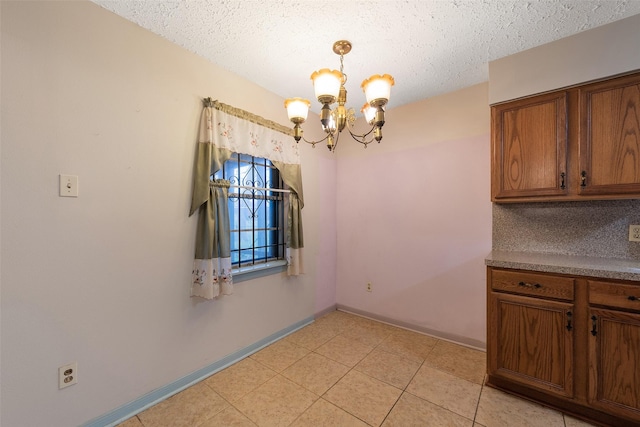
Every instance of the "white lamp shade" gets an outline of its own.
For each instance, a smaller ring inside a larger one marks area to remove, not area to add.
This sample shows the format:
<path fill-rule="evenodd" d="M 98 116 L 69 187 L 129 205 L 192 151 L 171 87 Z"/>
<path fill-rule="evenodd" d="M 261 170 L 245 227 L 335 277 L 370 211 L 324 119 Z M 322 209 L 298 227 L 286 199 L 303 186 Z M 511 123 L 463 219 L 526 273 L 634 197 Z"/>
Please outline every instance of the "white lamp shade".
<path fill-rule="evenodd" d="M 303 122 L 307 119 L 310 106 L 310 102 L 308 100 L 301 98 L 290 98 L 285 100 L 285 106 L 289 119 L 293 122 Z"/>
<path fill-rule="evenodd" d="M 372 106 L 381 101 L 383 106 L 389 100 L 391 87 L 394 85 L 394 81 L 393 77 L 387 74 L 382 75 L 374 75 L 363 81 L 361 86 L 365 94 L 368 103 L 373 103 Z"/>
<path fill-rule="evenodd" d="M 361 111 L 363 114 L 367 123 L 372 124 L 373 121 L 376 113 L 377 109 L 373 107 L 369 104 L 365 103 L 362 108 Z"/>
<path fill-rule="evenodd" d="M 330 70 L 325 68 L 312 73 L 311 78 L 313 82 L 316 98 L 320 99 L 324 97 L 331 97 L 335 100 L 338 96 L 343 77 L 341 72 L 334 70 Z"/>

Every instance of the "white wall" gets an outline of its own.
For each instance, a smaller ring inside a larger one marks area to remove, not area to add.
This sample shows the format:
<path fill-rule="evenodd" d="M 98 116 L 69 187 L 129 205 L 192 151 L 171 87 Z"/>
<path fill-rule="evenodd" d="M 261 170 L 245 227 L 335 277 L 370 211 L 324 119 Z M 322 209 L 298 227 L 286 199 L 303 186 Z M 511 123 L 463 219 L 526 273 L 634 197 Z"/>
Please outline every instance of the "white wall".
<path fill-rule="evenodd" d="M 237 284 L 235 295 L 209 302 L 188 298 L 197 217 L 188 217 L 195 144 L 202 98 L 209 96 L 287 125 L 282 99 L 88 2 L 1 2 L 2 53 L 1 264 L 2 411 L 0 423 L 5 426 L 70 426 L 79 424 L 110 411 L 335 304 L 335 179 L 324 179 L 335 174 L 335 158 L 305 146 L 302 151 L 306 206 L 304 210 L 307 275 L 289 279 L 283 274 Z M 79 383 L 62 391 L 57 388 L 57 367 L 72 361 L 79 362 Z M 58 198 L 59 173 L 78 175 L 80 198 Z"/>
<path fill-rule="evenodd" d="M 380 318 L 385 318 L 414 328 L 482 347 L 485 342 L 485 274 L 484 259 L 491 250 L 490 158 L 488 87 L 486 83 L 398 108 L 389 107 L 382 142 L 363 149 L 357 144 L 344 140 L 338 161 L 337 214 L 338 227 L 337 304 Z M 365 291 L 367 282 L 372 282 L 372 292 Z"/>
<path fill-rule="evenodd" d="M 540 93 L 614 75 L 640 69 L 640 57 L 639 53 L 640 39 L 640 14 L 639 14 L 534 48 L 490 62 L 489 67 L 490 80 L 489 101 L 492 104 L 533 94 Z"/>

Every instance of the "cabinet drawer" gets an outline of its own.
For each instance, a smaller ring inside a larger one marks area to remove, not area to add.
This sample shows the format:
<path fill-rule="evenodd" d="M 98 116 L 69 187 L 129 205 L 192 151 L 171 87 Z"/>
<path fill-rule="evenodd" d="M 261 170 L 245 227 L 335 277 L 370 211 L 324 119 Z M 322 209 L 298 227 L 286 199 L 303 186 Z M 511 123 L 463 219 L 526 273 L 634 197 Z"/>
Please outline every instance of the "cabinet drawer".
<path fill-rule="evenodd" d="M 574 286 L 575 280 L 571 278 L 526 272 L 502 270 L 493 269 L 491 275 L 491 286 L 493 291 L 499 291 L 531 296 L 564 300 L 573 300 L 574 296 Z"/>
<path fill-rule="evenodd" d="M 640 285 L 623 284 L 601 281 L 594 281 L 588 280 L 589 296 L 589 303 L 592 305 L 599 305 L 618 308 L 635 310 L 640 311 Z"/>

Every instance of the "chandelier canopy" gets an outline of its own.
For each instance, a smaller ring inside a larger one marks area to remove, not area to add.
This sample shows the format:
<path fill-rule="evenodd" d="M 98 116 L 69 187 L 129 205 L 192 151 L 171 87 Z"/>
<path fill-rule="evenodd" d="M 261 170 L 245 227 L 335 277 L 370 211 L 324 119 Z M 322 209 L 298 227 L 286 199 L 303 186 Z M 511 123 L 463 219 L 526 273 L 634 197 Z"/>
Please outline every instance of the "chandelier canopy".
<path fill-rule="evenodd" d="M 351 129 L 355 122 L 356 118 L 354 109 L 345 107 L 347 99 L 347 92 L 344 86 L 347 80 L 347 76 L 343 70 L 343 57 L 350 52 L 352 47 L 351 42 L 344 40 L 339 40 L 333 44 L 333 51 L 340 56 L 340 71 L 323 68 L 311 74 L 316 98 L 322 105 L 320 116 L 321 125 L 326 135 L 323 139 L 316 141 L 308 141 L 303 136 L 303 131 L 300 125 L 307 119 L 310 103 L 307 99 L 299 98 L 291 98 L 284 100 L 289 119 L 294 123 L 294 137 L 297 143 L 301 140 L 311 144 L 315 149 L 315 144 L 326 141 L 327 146 L 332 153 L 337 146 L 341 132 L 346 128 L 353 139 L 366 147 L 375 140 L 379 142 L 382 138 L 382 127 L 385 123 L 384 112 L 384 106 L 388 103 L 391 88 L 394 84 L 394 78 L 388 74 L 380 75 L 374 75 L 363 81 L 361 85 L 367 101 L 361 109 L 366 121 L 371 125 L 371 130 L 361 135 L 353 133 Z M 330 106 L 337 101 L 338 105 L 333 110 Z"/>

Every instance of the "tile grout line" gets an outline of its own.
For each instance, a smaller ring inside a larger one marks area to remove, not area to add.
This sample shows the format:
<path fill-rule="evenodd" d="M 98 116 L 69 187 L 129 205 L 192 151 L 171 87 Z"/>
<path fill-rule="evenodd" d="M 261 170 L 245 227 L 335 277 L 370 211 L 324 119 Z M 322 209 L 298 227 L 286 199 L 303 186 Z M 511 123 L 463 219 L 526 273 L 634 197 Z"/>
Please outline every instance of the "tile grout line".
<path fill-rule="evenodd" d="M 411 381 L 410 379 L 405 386 L 399 391 L 401 391 L 398 397 L 395 401 L 382 420 L 379 425 L 385 424 L 384 423 L 395 407 L 405 391 Z M 392 335 L 392 333 L 388 333 L 390 334 L 377 344 L 367 355 L 367 356 L 373 352 L 376 349 Z M 415 372 L 411 379 L 413 378 L 422 365 L 422 362 L 419 368 Z M 382 381 L 383 383 L 388 384 L 388 383 Z M 383 349 L 379 351 L 384 351 Z M 389 385 L 393 386 L 390 383 Z M 365 359 L 363 358 L 361 361 Z M 355 369 L 355 365 L 354 367 L 353 369 Z M 362 373 L 365 375 L 367 374 Z"/>
<path fill-rule="evenodd" d="M 450 409 L 414 394 L 406 390 L 406 389 L 413 380 L 417 374 L 420 369 L 424 366 L 452 376 L 459 379 L 472 383 L 474 382 L 465 379 L 458 376 L 448 371 L 444 370 L 437 366 L 425 365 L 430 355 L 434 352 L 437 345 L 442 342 L 447 342 L 437 338 L 435 338 L 437 341 L 429 351 L 426 355 L 423 361 L 418 369 L 414 375 L 405 388 L 403 392 L 422 400 L 423 400 L 446 411 L 466 419 L 472 421 L 474 426 L 476 422 L 475 419 L 477 412 L 479 406 L 480 396 L 478 397 L 478 401 L 474 415 L 473 419 L 470 419 Z M 481 387 L 480 395 L 484 385 L 484 378 Z"/>
<path fill-rule="evenodd" d="M 340 364 L 348 368 L 349 368 L 338 380 L 321 395 L 316 395 L 318 398 L 307 408 L 294 419 L 289 425 L 292 425 L 301 417 L 316 403 L 320 400 L 322 400 L 335 407 L 354 417 L 359 418 L 344 409 L 337 406 L 323 397 L 330 390 L 345 376 L 350 372 L 353 368 L 343 364 L 319 353 L 316 350 L 324 345 L 342 333 L 340 332 L 335 334 L 328 340 L 313 349 L 294 343 L 293 344 L 310 351 L 309 353 L 302 358 L 306 357 L 310 354 L 314 354 Z M 296 384 L 315 395 L 314 392 L 305 387 L 294 382 Z M 292 366 L 300 360 L 298 360 L 290 365 L 289 367 Z M 282 377 L 286 378 L 283 374 Z M 282 373 L 277 373 L 280 375 Z M 285 370 L 289 368 L 287 367 Z"/>
<path fill-rule="evenodd" d="M 330 387 L 322 394 L 321 398 L 324 396 L 332 389 L 347 375 L 351 372 L 355 370 L 355 367 L 375 349 L 379 344 L 371 349 L 358 363 L 351 367 L 346 365 L 349 369 Z M 326 401 L 330 404 L 350 415 L 361 421 L 369 426 L 369 423 L 344 408 L 338 406 L 332 403 L 331 401 L 324 399 Z M 344 334 L 345 331 L 340 332 L 331 339 L 333 339 L 338 336 Z M 325 357 L 330 360 L 333 360 L 326 356 L 319 353 L 315 353 L 320 356 Z M 337 363 L 342 363 L 334 360 L 333 361 Z"/>
<path fill-rule="evenodd" d="M 474 414 L 473 420 L 474 425 L 476 424 L 476 420 L 480 404 L 480 402 L 485 385 L 486 376 L 486 372 L 482 382 L 480 392 L 478 396 L 478 400 Z"/>
<path fill-rule="evenodd" d="M 389 384 L 384 381 L 379 380 L 355 369 L 365 358 L 372 354 L 375 350 L 379 348 L 381 344 L 387 340 L 392 334 L 391 332 L 379 342 L 372 347 L 354 366 L 348 367 L 348 371 L 337 380 L 320 398 L 326 401 L 330 404 L 361 421 L 366 424 L 370 424 L 353 413 L 352 413 L 343 408 L 337 406 L 331 402 L 323 398 L 328 392 L 332 389 L 348 374 L 353 371 L 360 373 L 368 377 L 379 381 L 390 386 L 395 387 L 391 384 Z M 380 425 L 382 425 L 389 415 L 397 403 L 404 392 L 404 391 L 410 382 L 403 389 L 399 389 L 396 387 L 401 392 L 400 394 L 383 419 Z M 350 340 L 353 339 L 343 335 L 345 331 L 341 331 L 331 339 L 341 335 Z M 326 356 L 316 352 L 314 349 L 314 353 L 332 360 Z M 333 360 L 337 363 L 341 363 L 340 362 Z"/>
<path fill-rule="evenodd" d="M 474 419 L 470 419 L 450 409 L 426 399 L 416 395 L 406 390 L 406 389 L 413 380 L 417 374 L 420 369 L 424 366 L 455 377 L 462 380 L 469 381 L 465 379 L 455 375 L 450 372 L 443 370 L 436 366 L 425 365 L 429 357 L 435 349 L 438 344 L 443 341 L 437 338 L 436 339 L 437 341 L 425 356 L 424 360 L 405 388 L 403 392 L 422 400 L 423 400 L 439 408 L 463 418 L 472 421 L 475 425 L 475 412 L 474 415 Z M 476 411 L 477 413 L 478 404 L 476 407 Z M 482 391 L 482 384 L 481 389 Z M 479 404 L 479 398 L 478 401 Z"/>
<path fill-rule="evenodd" d="M 412 394 L 407 391 L 408 387 L 424 364 L 424 363 L 426 359 L 421 362 L 419 367 L 416 370 L 405 386 L 401 389 L 401 393 L 385 416 L 381 424 L 380 425 L 384 424 L 384 423 L 395 407 L 402 396 L 406 393 Z"/>
<path fill-rule="evenodd" d="M 407 388 L 411 382 L 415 377 L 420 369 L 424 366 L 429 356 L 434 352 L 436 347 L 444 341 L 438 338 L 433 337 L 437 342 L 430 348 L 428 352 L 420 363 L 420 365 L 407 384 L 407 385 L 400 389 L 397 387 L 401 392 L 399 396 L 396 400 L 383 419 L 382 424 L 386 420 L 392 411 L 395 407 L 402 395 L 402 394 L 407 393 L 420 399 L 423 399 L 407 391 Z M 358 371 L 355 369 L 359 364 L 363 360 L 381 346 L 388 338 L 394 334 L 391 333 L 377 344 L 354 366 L 349 368 L 349 371 L 338 380 L 333 386 L 329 388 L 325 394 L 332 388 L 343 378 L 351 371 L 355 371 L 394 387 L 394 385 L 370 376 L 363 372 Z M 464 418 L 469 420 L 469 418 L 467 418 L 462 415 L 442 406 L 426 400 L 424 400 L 446 411 Z M 471 381 L 465 379 L 457 376 L 450 372 L 443 370 L 436 366 L 433 366 L 432 368 L 444 373 L 448 374 L 461 379 L 471 382 Z M 392 352 L 386 351 L 388 353 L 409 360 L 403 355 Z M 349 412 L 342 408 L 342 410 L 359 419 L 356 415 Z M 332 337 L 329 341 L 339 335 L 343 335 L 344 331 Z M 474 418 L 469 421 L 475 422 L 475 412 L 474 414 Z M 478 397 L 478 403 L 476 406 L 476 413 L 478 407 L 479 401 Z M 315 353 L 321 356 L 328 357 L 319 353 Z M 379 351 L 385 351 L 384 349 Z M 482 383 L 481 385 L 481 391 L 482 389 Z M 336 361 L 335 361 L 337 363 L 341 363 Z"/>
<path fill-rule="evenodd" d="M 332 385 L 321 395 L 319 395 L 312 405 L 296 417 L 289 425 L 291 425 L 303 415 L 307 412 L 310 407 L 321 399 L 331 405 L 358 419 L 367 424 L 364 420 L 362 420 L 354 414 L 348 411 L 343 408 L 337 406 L 328 400 L 324 399 L 324 396 L 341 380 L 350 372 L 354 369 L 357 364 L 352 367 L 345 365 L 338 361 L 332 359 L 322 354 L 315 351 L 338 336 L 342 335 L 344 331 L 336 333 L 328 340 L 318 346 L 314 349 L 310 349 L 299 345 L 294 343 L 294 344 L 307 349 L 310 353 L 326 358 L 331 361 L 342 365 L 349 369 Z M 314 394 L 316 394 L 304 386 L 300 385 L 304 389 Z"/>
<path fill-rule="evenodd" d="M 275 373 L 273 376 L 250 390 L 236 400 L 238 402 L 268 382 L 277 377 L 280 373 L 263 363 L 251 357 L 253 355 L 250 355 L 241 360 L 249 359 L 267 369 Z M 258 424 L 254 422 L 252 418 L 238 407 L 230 400 L 220 395 L 217 391 L 207 384 L 205 384 L 215 392 L 240 414 L 246 418 L 252 423 L 257 426 Z"/>
<path fill-rule="evenodd" d="M 224 397 L 214 389 L 210 385 L 203 382 L 205 386 L 209 387 L 212 391 L 222 398 L 223 400 L 229 404 L 229 407 L 225 408 L 217 413 L 213 415 L 203 422 L 203 423 L 225 411 L 230 407 L 234 409 L 239 413 L 246 418 L 255 425 L 258 426 L 252 419 L 239 408 L 230 400 Z M 237 399 L 239 401 L 246 396 L 278 375 L 277 371 L 275 375 L 263 383 L 259 385 L 243 395 L 243 396 Z M 257 363 L 273 371 L 273 369 L 267 367 L 256 360 L 253 360 Z M 248 355 L 245 359 L 250 357 Z"/>

